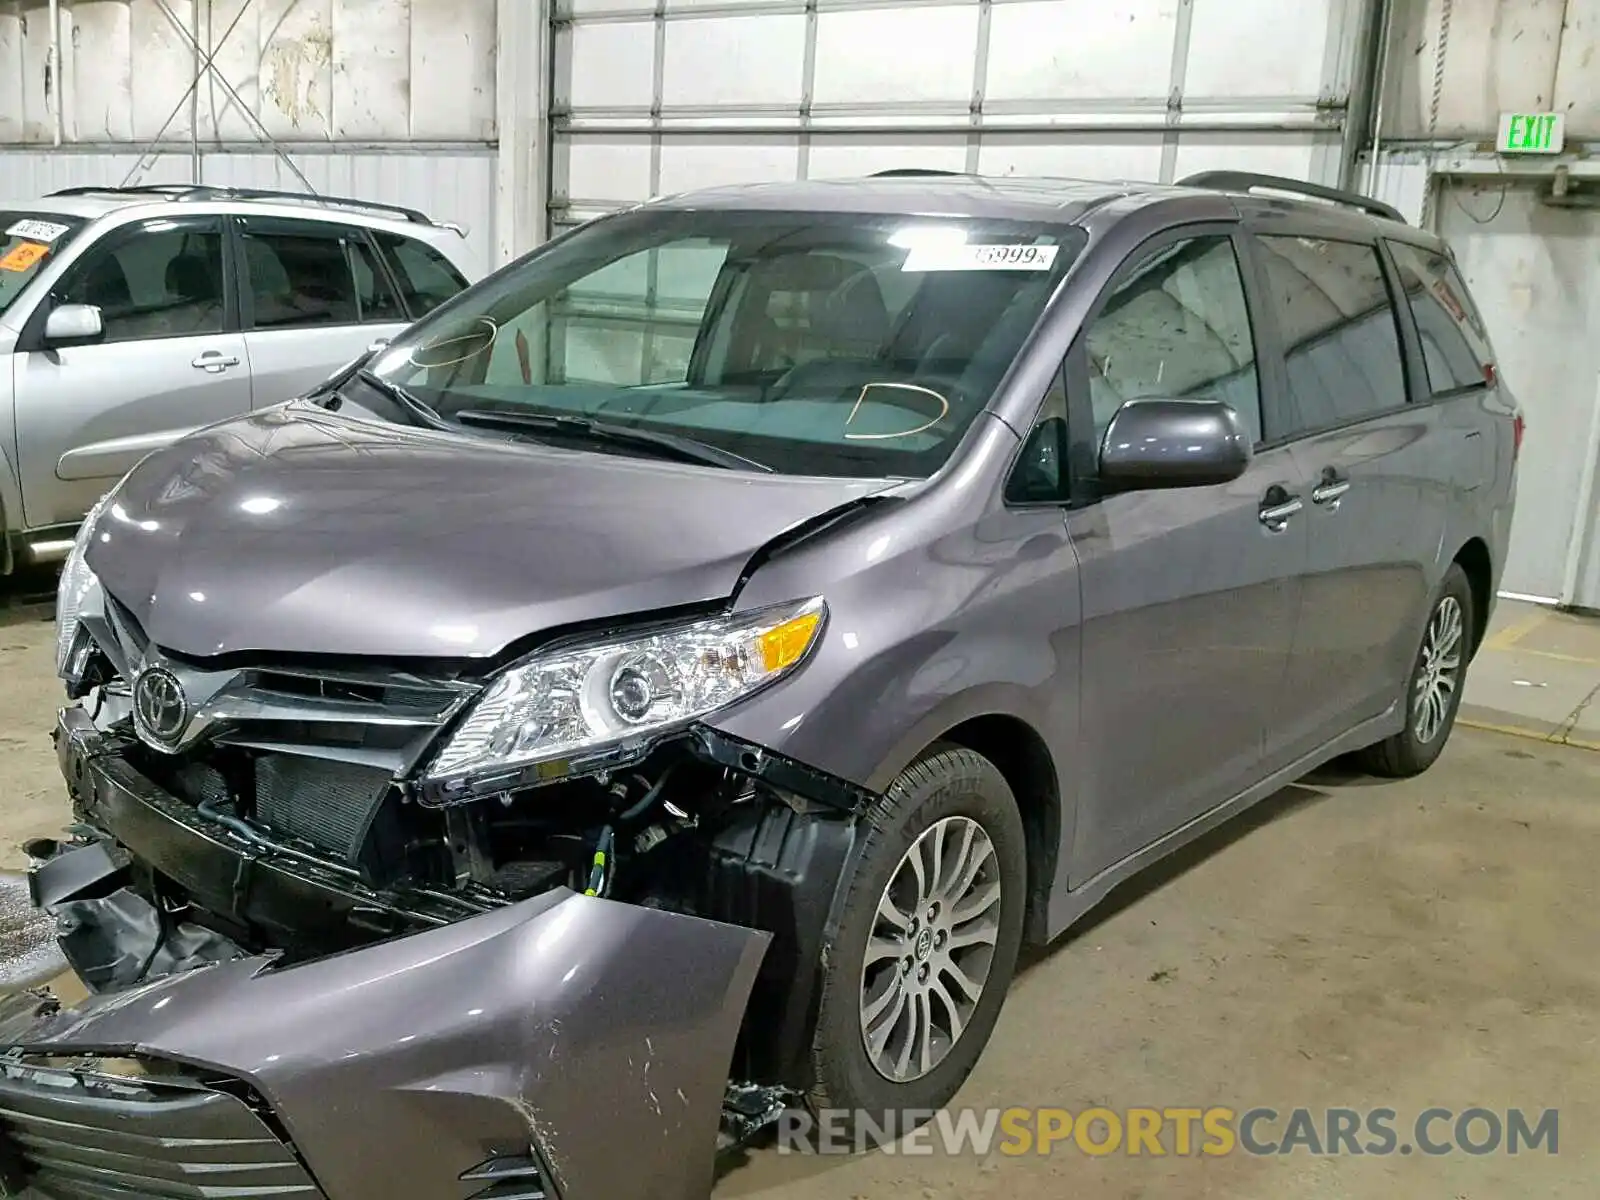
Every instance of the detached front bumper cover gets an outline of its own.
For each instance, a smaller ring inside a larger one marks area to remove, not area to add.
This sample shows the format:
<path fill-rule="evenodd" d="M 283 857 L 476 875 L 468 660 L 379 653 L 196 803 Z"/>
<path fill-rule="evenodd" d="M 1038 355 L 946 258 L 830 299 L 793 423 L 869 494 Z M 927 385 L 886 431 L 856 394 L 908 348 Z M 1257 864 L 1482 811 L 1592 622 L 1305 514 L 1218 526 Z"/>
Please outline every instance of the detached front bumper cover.
<path fill-rule="evenodd" d="M 282 1194 L 334 1200 L 528 1200 L 540 1194 L 565 1200 L 702 1200 L 709 1194 L 731 1056 L 768 933 L 560 890 L 358 950 L 282 969 L 266 956 L 235 957 L 92 997 L 67 1010 L 26 993 L 0 1009 L 0 1149 L 49 1196 L 141 1195 L 162 1164 L 135 1151 L 138 1137 L 210 1136 L 202 1129 L 183 1135 L 183 1112 L 239 1115 L 229 1104 L 244 1103 L 306 1172 L 307 1187 Z M 80 1142 L 43 1148 L 29 1121 L 49 1121 L 52 1070 L 93 1095 L 105 1125 L 133 1139 L 124 1153 L 87 1125 Z M 118 770 L 118 757 L 62 750 L 85 815 L 149 808 Z M 104 841 L 64 853 L 39 874 L 42 901 L 73 872 L 92 874 L 122 847 Z M 109 1084 L 97 1062 L 134 1059 L 168 1082 L 138 1083 L 164 1103 Z M 199 1186 L 179 1165 L 161 1195 L 256 1196 L 219 1173 Z M 147 813 L 148 825 L 170 836 L 174 812 Z M 227 958 L 205 946 L 199 959 Z"/>

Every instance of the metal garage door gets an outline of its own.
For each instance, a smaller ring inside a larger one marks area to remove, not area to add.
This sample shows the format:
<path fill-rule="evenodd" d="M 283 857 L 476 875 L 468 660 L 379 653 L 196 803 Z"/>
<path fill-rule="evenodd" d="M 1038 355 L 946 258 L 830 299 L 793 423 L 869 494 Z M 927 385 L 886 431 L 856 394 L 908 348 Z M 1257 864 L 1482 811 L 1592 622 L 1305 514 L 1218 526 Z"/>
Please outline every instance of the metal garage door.
<path fill-rule="evenodd" d="M 1542 205 L 1533 189 L 1447 183 L 1438 202 L 1439 228 L 1455 246 L 1463 271 L 1493 335 L 1501 373 L 1527 412 L 1527 430 L 1520 461 L 1518 503 L 1503 585 L 1504 591 L 1586 607 L 1600 607 L 1600 528 L 1595 509 L 1595 469 L 1600 450 L 1600 254 L 1600 212 Z"/>
<path fill-rule="evenodd" d="M 838 177 L 908 166 L 992 173 L 1167 180 L 1200 170 L 1230 166 L 1336 183 L 1359 24 L 1360 0 L 961 0 L 557 0 L 553 33 L 551 231 L 648 197 L 716 183 Z"/>

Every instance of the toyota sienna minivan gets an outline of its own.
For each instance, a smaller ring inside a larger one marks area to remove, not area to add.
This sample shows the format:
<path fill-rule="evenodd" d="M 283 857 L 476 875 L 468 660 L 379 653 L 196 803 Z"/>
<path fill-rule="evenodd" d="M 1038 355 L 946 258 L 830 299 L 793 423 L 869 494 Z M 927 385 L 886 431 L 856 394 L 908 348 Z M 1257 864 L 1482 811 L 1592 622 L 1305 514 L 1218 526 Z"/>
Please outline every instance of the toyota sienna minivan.
<path fill-rule="evenodd" d="M 555 1195 L 571 1200 L 704 1195 L 716 1152 L 803 1103 L 870 1114 L 934 1109 L 950 1100 L 989 1040 L 1022 945 L 1056 939 L 1120 881 L 1336 755 L 1392 777 L 1425 771 L 1445 746 L 1504 563 L 1522 422 L 1448 246 L 1371 200 L 1283 179 L 1213 174 L 1165 187 L 897 173 L 863 180 L 733 187 L 658 201 L 581 226 L 460 294 L 325 385 L 156 449 L 103 498 L 79 533 L 60 583 L 57 663 L 69 695 L 55 738 L 78 824 L 69 838 L 34 845 L 33 889 L 92 996 L 74 1009 L 23 996 L 0 1013 L 0 1129 L 15 1133 L 17 1171 L 59 1196 L 136 1190 L 139 1172 L 186 1179 L 228 1145 L 230 1184 L 338 1200 Z M 143 1157 L 105 1155 L 109 1129 Z"/>

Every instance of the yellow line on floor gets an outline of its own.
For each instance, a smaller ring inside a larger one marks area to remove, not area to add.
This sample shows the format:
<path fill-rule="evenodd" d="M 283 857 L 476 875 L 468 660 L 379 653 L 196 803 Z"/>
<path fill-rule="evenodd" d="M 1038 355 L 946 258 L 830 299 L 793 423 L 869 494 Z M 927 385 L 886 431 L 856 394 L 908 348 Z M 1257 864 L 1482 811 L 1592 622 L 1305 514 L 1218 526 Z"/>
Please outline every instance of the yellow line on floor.
<path fill-rule="evenodd" d="M 1548 620 L 1550 615 L 1549 611 L 1537 611 L 1509 624 L 1495 633 L 1486 637 L 1481 648 L 1493 650 L 1504 650 L 1512 648 L 1522 638 Z"/>
<path fill-rule="evenodd" d="M 1484 721 L 1458 716 L 1457 724 L 1480 730 L 1535 740 L 1551 745 L 1559 745 L 1600 752 L 1600 742 L 1579 738 L 1569 738 L 1559 741 L 1550 738 L 1547 733 L 1535 729 Z"/>
<path fill-rule="evenodd" d="M 1600 658 L 1596 658 L 1543 650 L 1519 645 L 1508 647 L 1492 647 L 1498 650 L 1519 655 L 1530 655 L 1578 665 L 1600 667 Z"/>

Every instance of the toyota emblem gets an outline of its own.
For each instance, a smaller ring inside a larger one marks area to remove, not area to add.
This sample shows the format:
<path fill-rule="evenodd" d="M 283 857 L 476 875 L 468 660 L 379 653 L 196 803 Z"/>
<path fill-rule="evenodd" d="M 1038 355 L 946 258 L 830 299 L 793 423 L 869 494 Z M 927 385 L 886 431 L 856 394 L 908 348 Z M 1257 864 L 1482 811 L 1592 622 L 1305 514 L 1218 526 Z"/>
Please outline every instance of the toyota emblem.
<path fill-rule="evenodd" d="M 133 706 L 139 728 L 151 740 L 168 746 L 184 732 L 189 716 L 189 703 L 181 682 L 175 674 L 163 667 L 146 667 L 139 673 L 134 683 Z"/>

